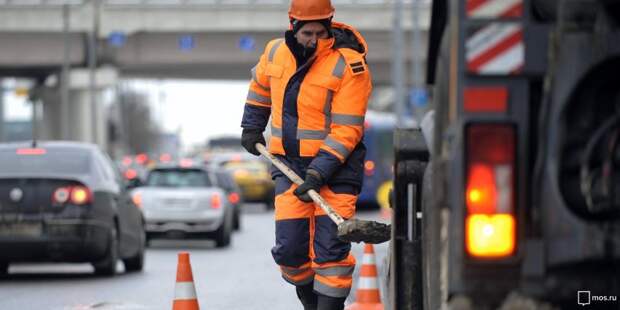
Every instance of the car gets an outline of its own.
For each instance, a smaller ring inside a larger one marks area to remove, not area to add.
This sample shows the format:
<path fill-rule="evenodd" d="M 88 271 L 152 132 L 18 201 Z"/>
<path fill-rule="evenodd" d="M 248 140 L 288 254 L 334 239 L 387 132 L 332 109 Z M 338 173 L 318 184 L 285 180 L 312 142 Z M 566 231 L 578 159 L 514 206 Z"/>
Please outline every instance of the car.
<path fill-rule="evenodd" d="M 231 153 L 221 153 L 215 154 L 209 157 L 208 162 L 209 167 L 226 170 L 231 172 L 235 181 L 239 186 L 241 190 L 241 196 L 245 202 L 261 202 L 266 204 L 268 209 L 273 209 L 275 196 L 274 191 L 275 186 L 270 174 L 268 163 L 262 159 L 246 153 L 239 153 L 233 152 Z"/>
<path fill-rule="evenodd" d="M 132 190 L 132 198 L 134 202 L 141 206 L 145 216 L 147 237 L 148 241 L 158 237 L 208 238 L 215 240 L 217 247 L 225 247 L 230 244 L 234 217 L 233 208 L 227 198 L 226 191 L 215 184 L 214 177 L 204 167 L 179 165 L 165 165 L 151 168 L 143 185 Z"/>
<path fill-rule="evenodd" d="M 240 230 L 241 226 L 241 209 L 243 204 L 243 200 L 241 196 L 241 191 L 230 172 L 226 170 L 221 169 L 214 172 L 215 173 L 217 185 L 226 191 L 228 200 L 234 208 L 233 225 L 234 230 Z"/>
<path fill-rule="evenodd" d="M 144 219 L 140 209 L 132 203 L 122 177 L 108 156 L 95 145 L 81 142 L 19 142 L 15 143 L 0 144 L 0 219 L 0 274 L 7 274 L 9 264 L 19 262 L 59 262 L 92 263 L 96 275 L 115 275 L 118 259 L 123 260 L 126 272 L 143 270 L 145 245 Z"/>

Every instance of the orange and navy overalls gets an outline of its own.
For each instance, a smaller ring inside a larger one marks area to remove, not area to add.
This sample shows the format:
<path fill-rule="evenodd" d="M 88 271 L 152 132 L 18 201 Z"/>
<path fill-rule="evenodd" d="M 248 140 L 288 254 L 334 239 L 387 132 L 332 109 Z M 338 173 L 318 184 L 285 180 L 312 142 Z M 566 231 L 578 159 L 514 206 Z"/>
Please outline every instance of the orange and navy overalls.
<path fill-rule="evenodd" d="M 367 103 L 372 89 L 371 78 L 365 58 L 367 47 L 365 40 L 354 28 L 344 24 L 332 22 L 332 37 L 318 40 L 316 50 L 312 57 L 299 66 L 299 55 L 294 54 L 295 39 L 289 30 L 283 38 L 270 41 L 258 63 L 252 70 L 252 77 L 246 102 L 242 124 L 242 128 L 265 129 L 271 116 L 271 137 L 269 141 L 269 151 L 278 157 L 304 179 L 307 168 L 315 169 L 327 181 L 320 191 L 321 196 L 344 218 L 351 218 L 355 212 L 355 204 L 362 184 L 365 149 L 362 140 Z M 337 239 L 337 227 L 325 214 L 320 207 L 300 201 L 292 192 L 296 187 L 277 168 L 272 168 L 272 176 L 276 184 L 275 216 L 276 224 L 276 244 L 272 249 L 272 254 L 285 280 L 296 286 L 312 284 L 315 292 L 332 297 L 346 297 L 350 292 L 355 261 L 350 252 L 350 244 Z"/>

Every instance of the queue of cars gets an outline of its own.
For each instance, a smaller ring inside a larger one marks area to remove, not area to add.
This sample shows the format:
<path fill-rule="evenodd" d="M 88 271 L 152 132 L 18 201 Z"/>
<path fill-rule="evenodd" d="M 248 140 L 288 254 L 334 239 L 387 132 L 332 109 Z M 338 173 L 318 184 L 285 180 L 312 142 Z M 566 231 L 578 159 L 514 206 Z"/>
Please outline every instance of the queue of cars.
<path fill-rule="evenodd" d="M 264 202 L 273 207 L 273 186 L 267 164 L 254 157 L 240 153 L 225 153 L 212 156 L 206 161 L 170 160 L 140 164 L 140 159 L 115 163 L 95 145 L 81 142 L 29 142 L 0 143 L 0 276 L 7 274 L 10 264 L 24 262 L 51 262 L 90 263 L 98 275 L 115 275 L 118 260 L 123 261 L 126 271 L 141 271 L 144 265 L 145 249 L 152 238 L 202 238 L 214 240 L 217 247 L 230 246 L 232 232 L 241 228 L 241 208 L 244 202 Z"/>

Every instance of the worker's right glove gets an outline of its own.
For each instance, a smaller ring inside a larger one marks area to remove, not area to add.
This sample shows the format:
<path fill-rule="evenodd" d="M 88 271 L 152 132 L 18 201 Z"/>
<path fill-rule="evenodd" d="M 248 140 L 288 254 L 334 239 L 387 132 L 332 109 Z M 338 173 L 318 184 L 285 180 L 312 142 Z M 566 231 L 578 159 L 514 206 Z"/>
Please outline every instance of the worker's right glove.
<path fill-rule="evenodd" d="M 241 141 L 242 146 L 250 153 L 259 156 L 260 152 L 256 149 L 255 144 L 258 143 L 265 145 L 266 143 L 262 133 L 262 130 L 253 128 L 244 128 L 242 132 Z"/>
<path fill-rule="evenodd" d="M 306 177 L 303 183 L 296 188 L 293 193 L 302 201 L 308 203 L 313 201 L 311 197 L 309 196 L 308 191 L 312 189 L 319 193 L 320 189 L 323 183 L 322 177 L 316 170 L 308 169 L 306 173 Z"/>

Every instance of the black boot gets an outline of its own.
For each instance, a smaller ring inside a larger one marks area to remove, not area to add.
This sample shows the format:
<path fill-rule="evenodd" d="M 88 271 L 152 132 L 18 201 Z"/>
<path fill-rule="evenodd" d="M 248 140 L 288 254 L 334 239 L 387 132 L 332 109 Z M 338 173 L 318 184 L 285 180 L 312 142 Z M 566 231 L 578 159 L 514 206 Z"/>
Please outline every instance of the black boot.
<path fill-rule="evenodd" d="M 317 295 L 313 291 L 313 283 L 312 283 L 301 286 L 296 286 L 296 293 L 304 308 L 304 310 L 317 310 Z"/>
<path fill-rule="evenodd" d="M 339 298 L 327 296 L 319 294 L 318 295 L 318 306 L 317 310 L 342 310 L 344 309 L 344 305 L 346 298 Z"/>

